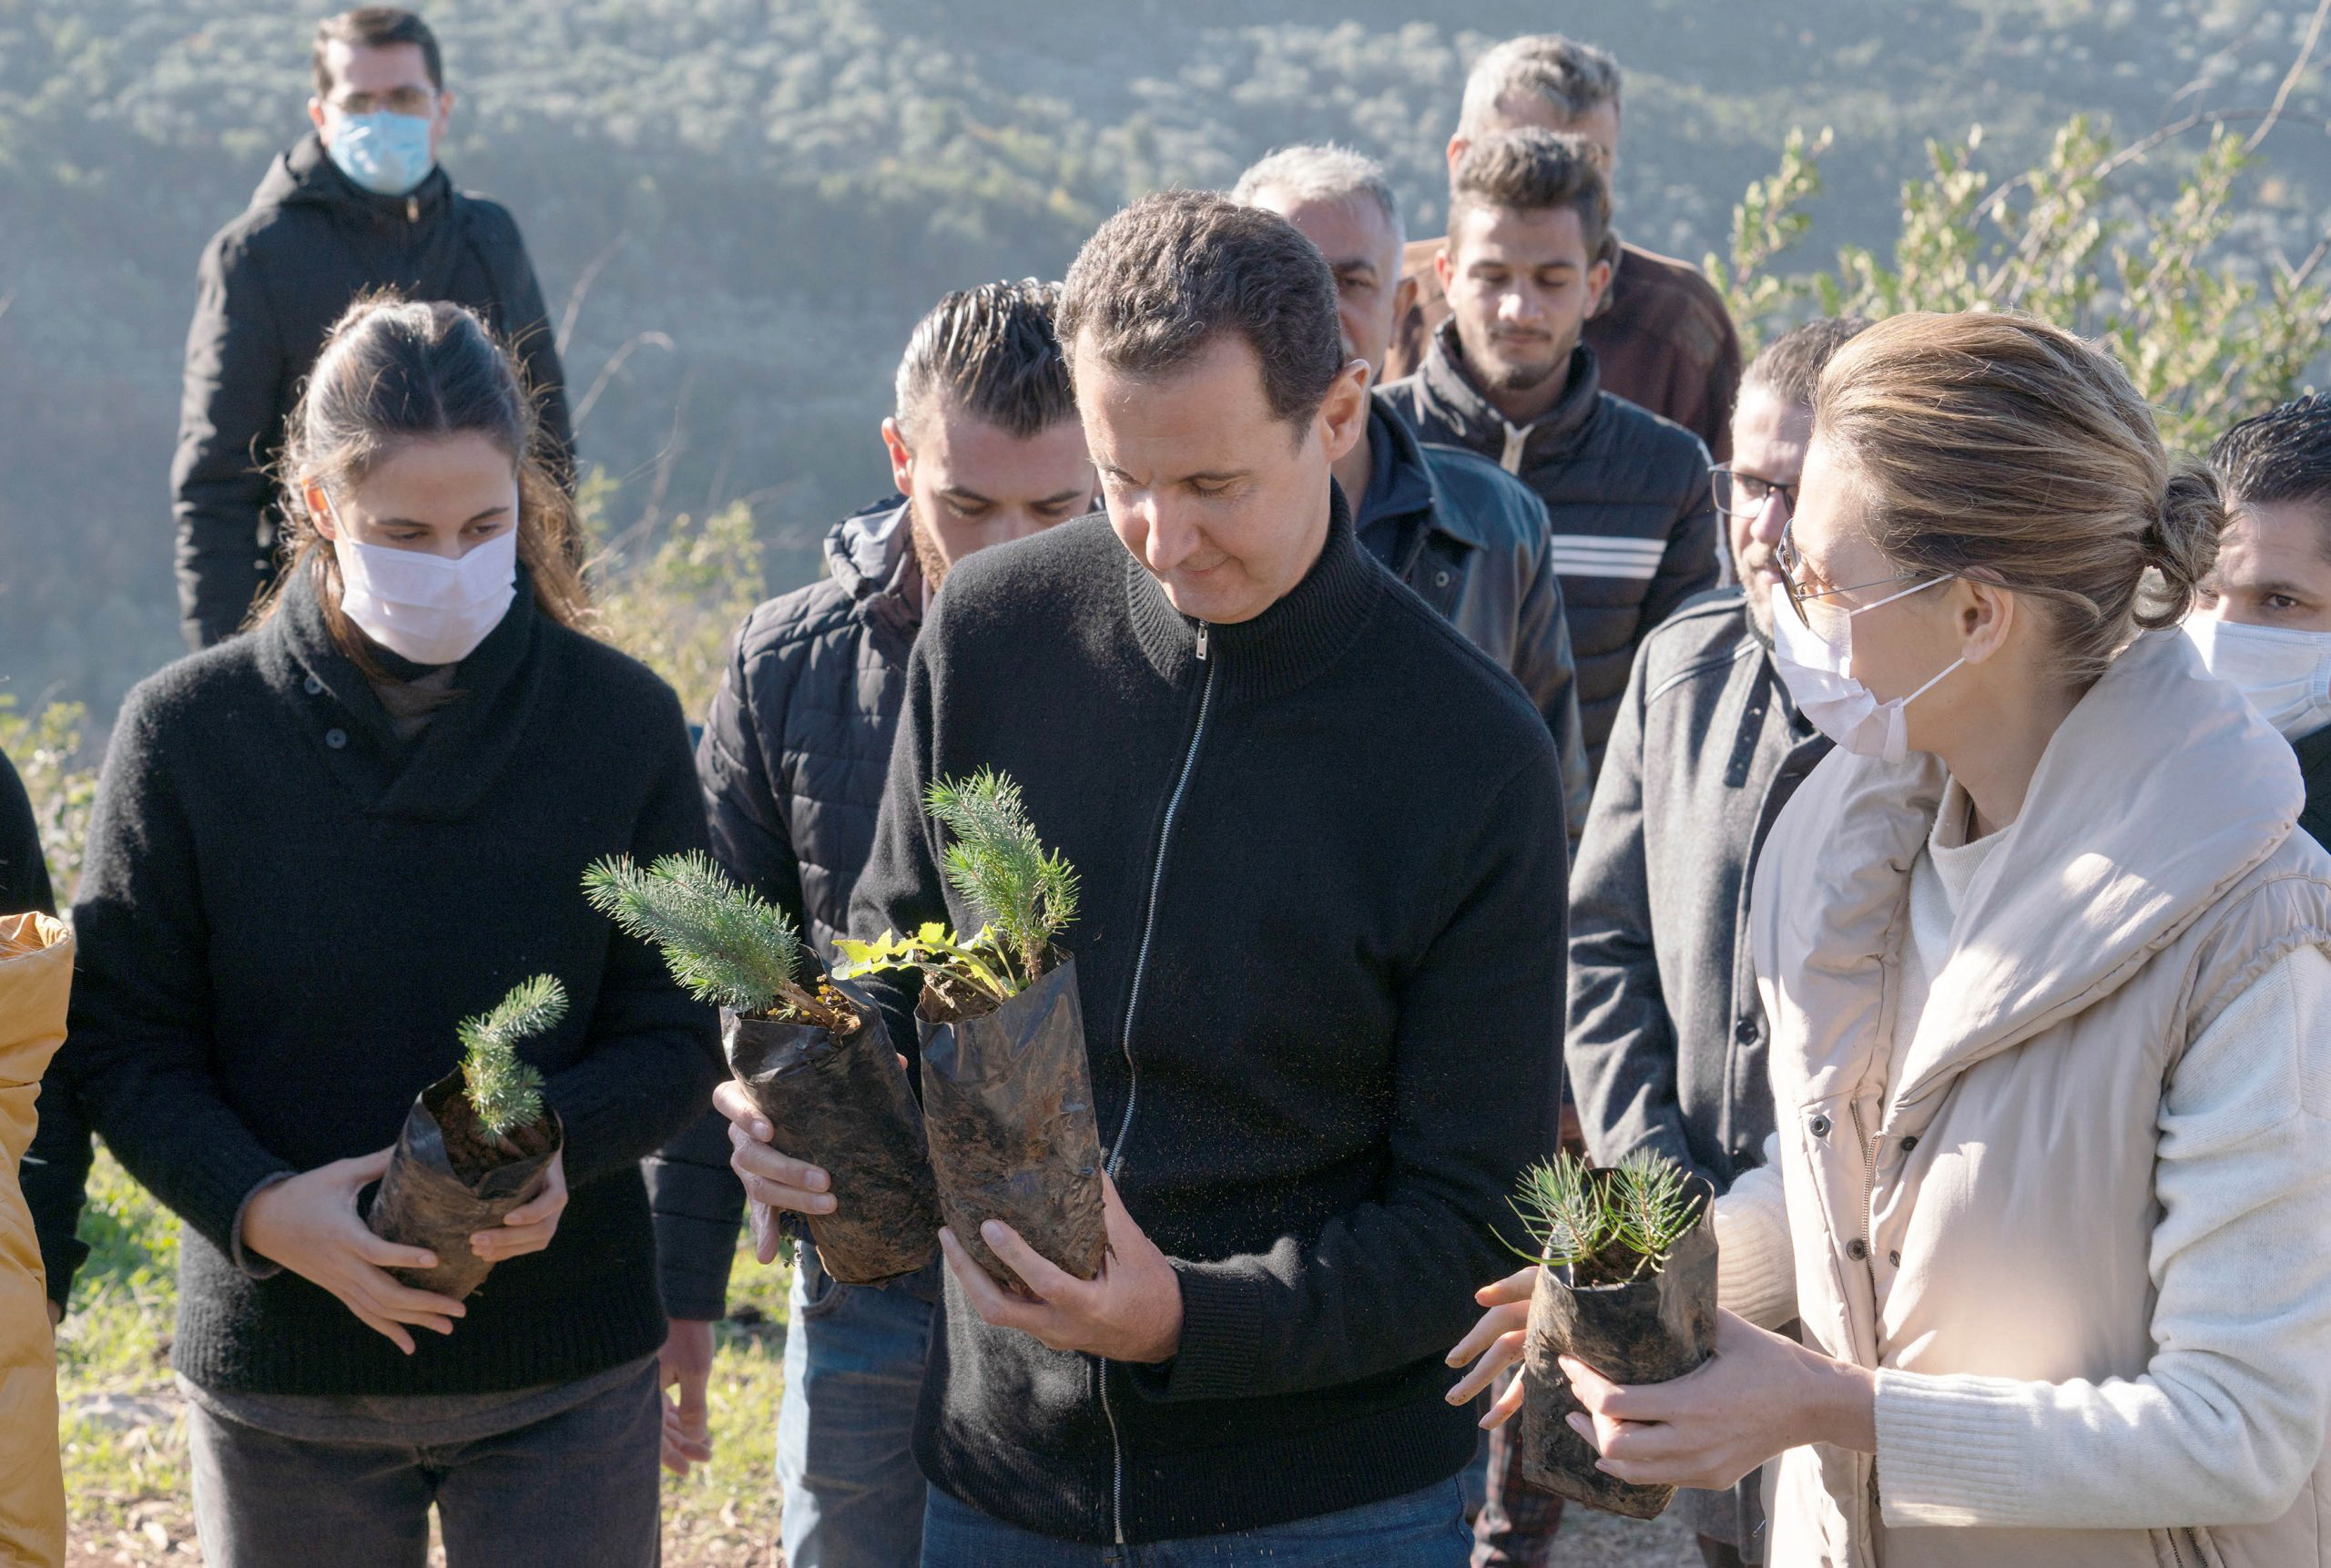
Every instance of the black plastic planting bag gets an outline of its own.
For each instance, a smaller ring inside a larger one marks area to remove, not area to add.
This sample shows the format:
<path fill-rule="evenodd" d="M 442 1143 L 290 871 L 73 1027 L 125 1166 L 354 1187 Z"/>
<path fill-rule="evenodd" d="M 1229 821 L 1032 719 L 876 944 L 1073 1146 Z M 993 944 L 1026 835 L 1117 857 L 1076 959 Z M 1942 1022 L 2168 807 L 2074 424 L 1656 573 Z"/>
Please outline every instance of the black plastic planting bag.
<path fill-rule="evenodd" d="M 860 1020 L 858 1027 L 839 1039 L 824 1028 L 737 1015 L 723 1010 L 723 1045 L 731 1070 L 772 1128 L 774 1147 L 827 1169 L 837 1206 L 833 1214 L 804 1217 L 825 1271 L 844 1285 L 873 1285 L 913 1273 L 936 1254 L 940 1210 L 919 1108 L 878 1010 L 860 993 L 836 985 Z"/>
<path fill-rule="evenodd" d="M 1555 1359 L 1566 1354 L 1624 1387 L 1667 1381 L 1693 1371 L 1713 1353 L 1716 1316 L 1717 1248 L 1706 1204 L 1696 1226 L 1672 1250 L 1660 1272 L 1625 1284 L 1576 1287 L 1568 1282 L 1566 1268 L 1541 1268 L 1532 1302 L 1525 1347 L 1520 1442 L 1522 1480 L 1535 1488 L 1608 1512 L 1648 1520 L 1665 1510 L 1677 1489 L 1671 1486 L 1630 1484 L 1596 1469 L 1597 1451 L 1568 1425 L 1568 1416 L 1583 1410 Z"/>
<path fill-rule="evenodd" d="M 508 1214 L 541 1194 L 547 1182 L 545 1167 L 563 1144 L 563 1130 L 554 1112 L 508 1137 L 523 1153 L 514 1159 L 488 1141 L 465 1095 L 463 1076 L 458 1069 L 423 1090 L 410 1110 L 367 1219 L 373 1232 L 397 1244 L 427 1248 L 439 1259 L 433 1269 L 391 1268 L 391 1273 L 410 1287 L 461 1300 L 478 1288 L 494 1265 L 477 1257 L 469 1245 L 472 1234 L 499 1227 Z"/>
<path fill-rule="evenodd" d="M 929 989 L 918 1011 L 924 1118 L 931 1163 L 946 1222 L 971 1256 L 997 1281 L 1011 1289 L 1023 1284 L 982 1241 L 979 1227 L 990 1217 L 1004 1221 L 1041 1255 L 1080 1279 L 1098 1273 L 1107 1247 L 1097 1131 L 1073 960 L 1063 962 L 1022 993 L 981 1016 L 947 1021 L 931 1018 Z"/>

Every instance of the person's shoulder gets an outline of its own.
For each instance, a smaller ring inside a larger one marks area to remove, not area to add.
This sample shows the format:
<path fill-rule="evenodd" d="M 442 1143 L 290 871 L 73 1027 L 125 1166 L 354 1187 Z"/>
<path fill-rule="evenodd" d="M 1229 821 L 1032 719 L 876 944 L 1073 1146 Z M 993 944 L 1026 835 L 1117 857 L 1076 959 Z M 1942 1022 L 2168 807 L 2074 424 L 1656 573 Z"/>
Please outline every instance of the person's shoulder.
<path fill-rule="evenodd" d="M 638 718 L 680 716 L 679 699 L 668 682 L 645 663 L 591 633 L 561 623 L 538 611 L 538 632 L 545 654 L 561 663 L 579 689 L 586 691 L 595 710 L 605 712 L 612 722 L 626 713 Z"/>
<path fill-rule="evenodd" d="M 1635 485 L 1666 494 L 1672 492 L 1678 500 L 1706 486 L 1711 460 L 1706 446 L 1694 431 L 1606 390 L 1601 392 L 1594 443 L 1617 470 L 1635 476 Z"/>
<path fill-rule="evenodd" d="M 1622 245 L 1621 273 L 1627 279 L 1626 292 L 1639 296 L 1646 311 L 1662 316 L 1695 316 L 1731 330 L 1729 314 L 1717 290 L 1697 265 L 1628 243 Z"/>
<path fill-rule="evenodd" d="M 855 621 L 853 597 L 830 575 L 811 583 L 763 601 L 748 612 L 737 632 L 738 662 L 748 666 L 791 659 L 805 648 L 850 627 Z"/>
<path fill-rule="evenodd" d="M 1483 652 L 1416 594 L 1381 567 L 1388 581 L 1377 662 L 1362 670 L 1359 678 L 1374 692 L 1409 688 L 1399 707 L 1424 740 L 1423 750 L 1467 769 L 1477 766 L 1484 755 L 1510 757 L 1517 767 L 1540 755 L 1548 769 L 1558 768 L 1555 749 L 1544 718 L 1507 668 Z"/>
<path fill-rule="evenodd" d="M 504 203 L 479 192 L 463 189 L 456 193 L 473 232 L 523 247 L 523 238 L 515 216 Z"/>
<path fill-rule="evenodd" d="M 1054 525 L 1025 538 L 982 549 L 952 564 L 926 618 L 924 635 L 958 633 L 998 618 L 1022 623 L 1032 611 L 1052 620 L 1101 592 L 1121 593 L 1126 557 L 1104 512 Z"/>
<path fill-rule="evenodd" d="M 1537 545 L 1548 530 L 1548 517 L 1543 503 L 1528 484 L 1481 453 L 1440 442 L 1420 440 L 1419 445 L 1426 464 L 1449 502 L 1461 509 L 1483 544 L 1526 547 Z"/>
<path fill-rule="evenodd" d="M 216 734 L 227 711 L 267 699 L 260 651 L 267 630 L 263 625 L 176 659 L 136 684 L 126 693 L 116 720 L 116 731 L 164 741 L 178 735 Z"/>
<path fill-rule="evenodd" d="M 1638 657 L 1642 664 L 1646 704 L 1697 682 L 1712 680 L 1721 685 L 1742 660 L 1753 653 L 1755 646 L 1743 590 L 1733 586 L 1715 589 L 1693 596 L 1644 636 Z"/>

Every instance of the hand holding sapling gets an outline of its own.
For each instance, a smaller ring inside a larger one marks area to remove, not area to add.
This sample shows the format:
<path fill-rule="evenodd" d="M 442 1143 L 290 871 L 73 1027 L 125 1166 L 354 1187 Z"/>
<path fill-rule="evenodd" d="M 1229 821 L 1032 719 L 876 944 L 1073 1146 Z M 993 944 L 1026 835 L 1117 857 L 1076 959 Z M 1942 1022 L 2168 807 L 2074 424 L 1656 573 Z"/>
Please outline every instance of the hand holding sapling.
<path fill-rule="evenodd" d="M 386 1271 L 393 1267 L 425 1271 L 438 1263 L 431 1251 L 386 1240 L 368 1228 L 355 1209 L 358 1194 L 385 1173 L 393 1150 L 385 1148 L 371 1156 L 327 1164 L 259 1190 L 245 1202 L 240 1232 L 244 1248 L 310 1280 L 341 1301 L 359 1319 L 411 1355 L 415 1347 L 407 1324 L 447 1335 L 466 1309 L 458 1299 L 410 1288 Z"/>
<path fill-rule="evenodd" d="M 1156 1364 L 1170 1359 L 1179 1349 L 1185 1315 L 1179 1278 L 1162 1252 L 1130 1217 L 1112 1180 L 1102 1175 L 1108 1249 L 1096 1276 L 1086 1281 L 1058 1268 L 1002 1221 L 988 1220 L 982 1238 L 1024 1284 L 1024 1293 L 1004 1289 L 978 1265 L 950 1228 L 940 1233 L 950 1268 L 973 1308 L 988 1324 L 1025 1332 L 1054 1350 L 1087 1353 L 1130 1364 Z"/>
<path fill-rule="evenodd" d="M 813 1216 L 809 1229 L 828 1272 L 843 1284 L 876 1284 L 921 1268 L 933 1252 L 938 1209 L 917 1105 L 878 1012 L 824 976 L 786 913 L 728 880 L 707 856 L 667 856 L 643 871 L 623 859 L 605 860 L 585 872 L 585 888 L 592 902 L 630 933 L 660 948 L 671 972 L 697 997 L 723 1006 L 723 1049 L 735 1075 L 716 1098 L 731 1125 L 732 1161 L 753 1201 Z M 769 1176 L 806 1178 L 810 1167 L 768 1145 L 816 1148 L 842 1176 L 842 1190 L 813 1200 L 772 1187 Z M 765 1260 L 777 1250 L 775 1237 L 757 1213 L 756 1247 Z M 740 1110 L 765 1135 L 760 1141 L 738 1136 Z"/>

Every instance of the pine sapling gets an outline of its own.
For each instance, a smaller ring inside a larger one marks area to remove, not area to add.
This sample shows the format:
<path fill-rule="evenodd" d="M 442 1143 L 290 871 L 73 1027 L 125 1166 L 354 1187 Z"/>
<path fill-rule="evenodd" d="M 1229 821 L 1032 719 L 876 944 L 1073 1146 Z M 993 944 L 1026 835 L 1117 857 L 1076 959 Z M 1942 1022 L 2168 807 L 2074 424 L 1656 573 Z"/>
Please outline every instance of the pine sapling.
<path fill-rule="evenodd" d="M 1620 1283 L 1662 1268 L 1673 1249 L 1698 1223 L 1701 1208 L 1685 1173 L 1667 1156 L 1640 1149 L 1612 1170 L 1595 1171 L 1578 1156 L 1566 1152 L 1525 1169 L 1512 1205 L 1528 1233 L 1534 1251 L 1508 1247 L 1529 1261 L 1552 1268 L 1566 1268 L 1580 1284 Z"/>
<path fill-rule="evenodd" d="M 926 922 L 911 937 L 891 932 L 874 942 L 840 942 L 848 976 L 908 966 L 922 970 L 927 985 L 947 1010 L 962 1014 L 989 1009 L 1026 989 L 1054 966 L 1053 938 L 1076 916 L 1078 877 L 1063 854 L 1045 850 L 1028 816 L 1017 784 L 999 772 L 982 769 L 966 780 L 934 780 L 926 790 L 925 808 L 952 835 L 942 855 L 942 870 L 953 888 L 987 922 L 966 941 L 942 922 Z"/>
<path fill-rule="evenodd" d="M 847 1003 L 815 976 L 815 965 L 789 917 L 759 896 L 735 884 L 702 852 L 663 857 L 643 871 L 626 857 L 610 857 L 590 866 L 583 879 L 586 899 L 626 932 L 658 948 L 675 979 L 699 1001 L 710 1001 L 742 1017 L 766 1017 L 821 1027 L 841 1036 L 856 1029 L 859 1020 Z"/>
<path fill-rule="evenodd" d="M 456 1033 L 464 1053 L 461 1067 L 465 1096 L 485 1136 L 511 1155 L 518 1152 L 509 1140 L 512 1134 L 542 1119 L 542 1074 L 516 1054 L 517 1042 L 555 1027 L 568 1005 L 565 991 L 555 975 L 540 974 L 521 983 L 488 1013 L 460 1022 Z"/>

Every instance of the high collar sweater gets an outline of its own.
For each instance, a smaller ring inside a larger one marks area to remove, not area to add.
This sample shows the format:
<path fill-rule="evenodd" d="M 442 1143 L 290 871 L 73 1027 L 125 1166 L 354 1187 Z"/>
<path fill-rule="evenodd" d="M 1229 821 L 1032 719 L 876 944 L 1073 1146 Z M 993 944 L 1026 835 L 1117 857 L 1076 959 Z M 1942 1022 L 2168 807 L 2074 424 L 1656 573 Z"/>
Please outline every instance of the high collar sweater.
<path fill-rule="evenodd" d="M 1303 582 L 1250 622 L 1204 626 L 1184 617 L 1098 517 L 972 555 L 951 573 L 916 645 L 873 855 L 852 907 L 860 935 L 942 919 L 972 931 L 980 919 L 946 888 L 921 799 L 927 782 L 993 766 L 1019 781 L 1036 830 L 1081 875 L 1080 914 L 1061 940 L 1074 955 L 1100 1134 L 1131 1216 L 1174 1262 L 1186 1317 L 1178 1355 L 1161 1366 L 1126 1369 L 984 1326 L 951 1280 L 924 1385 L 916 1454 L 935 1484 L 987 1513 L 1055 1538 L 1141 1543 L 1265 1526 L 1389 1499 L 1459 1472 L 1476 1446 L 1470 1413 L 1446 1405 L 1446 1350 L 1476 1317 L 1472 1288 L 1508 1270 L 1495 1235 L 1519 1170 L 1552 1148 L 1564 946 L 1562 784 L 1545 723 L 1511 680 L 1357 545 L 1339 497 L 1321 553 Z M 887 988 L 894 1040 L 912 1048 L 908 988 Z"/>
<path fill-rule="evenodd" d="M 306 572 L 262 628 L 165 668 L 128 696 L 103 768 L 76 920 L 82 946 L 68 1045 L 59 1057 L 103 1136 L 130 1171 L 186 1222 L 173 1365 L 198 1385 L 242 1393 L 378 1394 L 483 1392 L 571 1380 L 653 1351 L 664 1333 L 639 1159 L 701 1107 L 720 1070 L 713 1015 L 682 993 L 650 949 L 616 933 L 583 900 L 580 874 L 599 855 L 653 857 L 702 847 L 705 835 L 681 713 L 670 689 L 637 663 L 537 612 L 524 584 L 506 617 L 455 671 L 453 697 L 415 741 L 402 742 L 364 674 L 333 644 Z M 418 1092 L 457 1064 L 456 1025 L 540 972 L 557 975 L 572 1000 L 563 1024 L 522 1044 L 565 1130 L 565 1168 L 573 1196 L 548 1250 L 498 1265 L 450 1338 L 424 1332 L 409 1359 L 319 1287 L 286 1271 L 255 1279 L 230 1260 L 231 1232 L 243 1200 L 265 1179 L 388 1147 Z"/>

